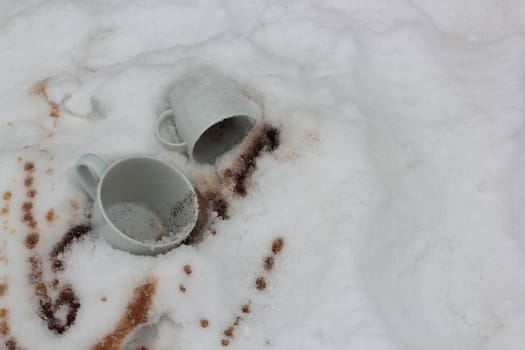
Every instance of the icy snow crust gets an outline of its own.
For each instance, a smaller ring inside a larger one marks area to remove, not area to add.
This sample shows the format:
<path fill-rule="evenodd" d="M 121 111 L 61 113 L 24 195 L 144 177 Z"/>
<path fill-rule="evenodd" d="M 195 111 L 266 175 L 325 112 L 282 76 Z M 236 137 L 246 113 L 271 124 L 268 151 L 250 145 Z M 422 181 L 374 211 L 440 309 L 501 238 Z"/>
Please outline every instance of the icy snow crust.
<path fill-rule="evenodd" d="M 347 349 L 360 350 L 523 349 L 525 345 L 525 202 L 525 182 L 523 121 L 524 27 L 525 9 L 521 1 L 497 0 L 237 1 L 19 1 L 1 0 L 0 5 L 0 191 L 13 193 L 0 204 L 10 209 L 0 217 L 0 284 L 6 286 L 0 296 L 0 308 L 8 309 L 9 336 L 0 333 L 0 349 L 11 336 L 26 350 L 91 349 L 117 326 L 136 287 L 149 278 L 159 279 L 148 321 L 128 336 L 123 349 L 134 350 L 143 346 L 150 350 L 222 348 L 221 339 L 228 338 L 230 349 Z M 166 109 L 169 82 L 197 63 L 209 65 L 235 79 L 264 109 L 266 121 L 281 129 L 281 145 L 275 152 L 261 156 L 245 198 L 231 197 L 230 219 L 215 221 L 215 233 L 194 246 L 184 246 L 157 258 L 133 256 L 113 249 L 94 231 L 64 253 L 65 270 L 56 273 L 61 284 L 72 286 L 81 304 L 75 323 L 61 335 L 53 334 L 37 314 L 38 304 L 29 281 L 29 256 L 36 254 L 44 258 L 44 281 L 53 279 L 48 254 L 72 223 L 80 223 L 89 204 L 74 174 L 73 163 L 84 152 L 96 153 L 110 161 L 129 154 L 150 154 L 175 163 L 195 181 L 207 182 L 214 169 L 188 163 L 183 156 L 163 150 L 154 138 L 153 127 L 156 116 Z M 32 230 L 22 221 L 27 161 L 34 161 L 33 185 L 37 191 L 31 211 L 38 225 Z M 264 271 L 262 263 L 277 236 L 285 240 L 271 272 Z M 39 243 L 30 251 L 23 241 L 30 232 L 40 233 Z M 233 339 L 222 333 L 241 315 Z M 45 94 L 32 91 L 35 85 L 47 79 Z M 257 290 L 255 280 L 263 275 L 267 289 Z M 249 301 L 250 313 L 241 313 L 241 307 Z M 191 265 L 192 274 L 185 273 L 183 265 Z"/>

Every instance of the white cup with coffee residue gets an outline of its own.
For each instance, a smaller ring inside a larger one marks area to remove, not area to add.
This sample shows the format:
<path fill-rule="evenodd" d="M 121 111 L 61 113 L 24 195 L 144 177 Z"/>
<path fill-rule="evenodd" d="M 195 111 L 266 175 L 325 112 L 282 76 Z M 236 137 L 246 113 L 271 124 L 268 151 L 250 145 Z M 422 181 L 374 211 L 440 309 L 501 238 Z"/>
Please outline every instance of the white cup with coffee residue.
<path fill-rule="evenodd" d="M 124 158 L 109 164 L 94 154 L 85 154 L 76 161 L 76 169 L 83 188 L 94 201 L 94 223 L 101 234 L 113 247 L 142 255 L 154 255 L 165 252 L 181 244 L 189 236 L 197 221 L 199 208 L 196 193 L 191 183 L 180 170 L 172 165 L 157 159 L 145 156 L 135 156 Z"/>
<path fill-rule="evenodd" d="M 156 136 L 165 148 L 188 154 L 192 160 L 202 163 L 213 163 L 217 157 L 241 142 L 255 124 L 262 120 L 262 110 L 260 106 L 239 89 L 236 83 L 213 69 L 205 67 L 189 71 L 174 82 L 169 94 L 170 109 L 164 112 L 157 120 L 155 127 Z M 175 132 L 179 140 L 175 142 L 169 138 L 168 132 L 170 125 Z"/>

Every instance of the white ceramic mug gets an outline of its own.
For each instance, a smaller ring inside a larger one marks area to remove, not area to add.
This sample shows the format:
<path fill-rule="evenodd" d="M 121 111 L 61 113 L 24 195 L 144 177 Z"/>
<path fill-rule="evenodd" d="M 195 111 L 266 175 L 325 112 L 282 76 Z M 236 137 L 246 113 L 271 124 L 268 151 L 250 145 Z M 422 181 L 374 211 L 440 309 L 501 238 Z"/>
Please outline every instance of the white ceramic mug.
<path fill-rule="evenodd" d="M 190 233 L 195 225 L 198 215 L 198 202 L 194 188 L 187 178 L 175 167 L 167 163 L 151 157 L 142 156 L 128 157 L 109 164 L 94 154 L 85 154 L 76 161 L 76 169 L 84 189 L 94 201 L 94 209 L 93 218 L 102 235 L 112 246 L 135 254 L 154 255 L 165 252 L 179 245 Z"/>
<path fill-rule="evenodd" d="M 218 156 L 242 141 L 251 128 L 262 119 L 262 108 L 242 92 L 235 82 L 210 68 L 203 68 L 188 72 L 175 82 L 169 93 L 169 99 L 172 109 L 166 111 L 158 118 L 155 128 L 158 139 L 166 148 L 180 152 L 187 152 L 192 160 L 203 163 L 213 163 Z M 170 120 L 174 122 L 177 135 L 181 142 L 177 143 L 169 141 L 163 134 L 167 129 L 166 122 Z"/>

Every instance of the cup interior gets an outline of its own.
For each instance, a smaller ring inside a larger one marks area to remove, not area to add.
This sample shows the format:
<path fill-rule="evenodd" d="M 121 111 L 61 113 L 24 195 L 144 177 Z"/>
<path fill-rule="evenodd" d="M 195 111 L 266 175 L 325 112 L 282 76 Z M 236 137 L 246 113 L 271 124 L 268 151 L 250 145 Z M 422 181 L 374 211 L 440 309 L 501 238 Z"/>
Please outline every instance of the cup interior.
<path fill-rule="evenodd" d="M 254 123 L 252 119 L 247 116 L 239 115 L 241 116 L 232 116 L 224 119 L 219 122 L 212 125 L 201 135 L 195 144 L 193 150 L 193 159 L 202 163 L 214 163 L 217 157 L 241 142 L 251 129 Z"/>
<path fill-rule="evenodd" d="M 100 187 L 100 196 L 103 213 L 113 226 L 123 234 L 134 240 L 150 245 L 156 245 L 171 244 L 175 241 L 180 242 L 185 239 L 192 229 L 196 221 L 198 213 L 197 199 L 191 183 L 175 168 L 163 162 L 148 157 L 127 158 L 110 166 L 103 178 Z"/>

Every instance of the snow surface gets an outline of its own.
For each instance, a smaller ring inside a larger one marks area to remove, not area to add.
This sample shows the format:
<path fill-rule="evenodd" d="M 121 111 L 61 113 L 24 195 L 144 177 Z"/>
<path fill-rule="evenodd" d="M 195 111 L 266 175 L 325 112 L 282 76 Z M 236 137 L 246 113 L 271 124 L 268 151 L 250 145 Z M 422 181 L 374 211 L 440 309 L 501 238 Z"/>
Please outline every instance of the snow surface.
<path fill-rule="evenodd" d="M 122 348 L 132 350 L 145 346 L 150 350 L 222 348 L 223 331 L 241 314 L 243 318 L 227 349 L 411 349 L 525 349 L 525 215 L 525 151 L 524 121 L 525 3 L 513 0 L 328 0 L 322 1 L 116 0 L 110 1 L 0 0 L 0 193 L 12 191 L 9 213 L 0 218 L 0 283 L 9 286 L 0 299 L 0 307 L 9 309 L 9 333 L 24 350 L 91 349 L 116 326 L 137 285 L 153 275 L 159 280 L 148 323 L 130 335 Z M 236 80 L 264 108 L 266 121 L 281 128 L 282 143 L 276 152 L 261 156 L 246 198 L 230 197 L 230 219 L 215 222 L 216 234 L 193 246 L 184 246 L 156 258 L 134 256 L 111 248 L 95 231 L 65 253 L 65 271 L 57 273 L 61 283 L 73 286 L 81 304 L 75 324 L 62 335 L 53 334 L 37 315 L 38 304 L 29 281 L 28 257 L 35 253 L 44 257 L 46 281 L 53 278 L 47 256 L 71 223 L 82 222 L 82 211 L 90 205 L 75 176 L 73 164 L 83 152 L 95 153 L 110 161 L 129 154 L 152 154 L 180 166 L 195 182 L 213 182 L 214 168 L 187 163 L 186 157 L 162 149 L 153 135 L 154 118 L 166 109 L 169 83 L 195 64 L 209 65 Z M 32 252 L 23 245 L 29 229 L 21 220 L 26 160 L 35 162 L 34 187 L 38 190 L 33 209 L 41 239 Z M 285 243 L 270 274 L 261 265 L 276 237 L 283 237 Z M 47 79 L 47 96 L 30 93 L 37 82 Z M 257 291 L 254 282 L 258 276 L 266 277 L 267 289 Z M 59 104 L 59 118 L 49 117 L 51 104 Z M 43 217 L 53 207 L 57 218 L 49 224 Z M 242 304 L 250 301 L 251 313 L 239 314 Z M 193 268 L 190 277 L 182 269 L 187 263 Z M 0 349 L 9 338 L 0 333 Z M 199 325 L 203 317 L 210 322 L 206 329 Z M 80 204 L 77 211 L 69 204 L 72 199 Z"/>

